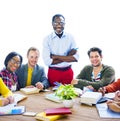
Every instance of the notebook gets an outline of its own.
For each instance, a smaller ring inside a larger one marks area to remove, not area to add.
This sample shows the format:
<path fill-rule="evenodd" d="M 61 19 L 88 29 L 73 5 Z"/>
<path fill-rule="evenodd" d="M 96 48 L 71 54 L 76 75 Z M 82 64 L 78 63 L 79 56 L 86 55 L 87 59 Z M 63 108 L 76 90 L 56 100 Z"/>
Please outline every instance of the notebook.
<path fill-rule="evenodd" d="M 49 115 L 53 115 L 66 114 L 72 114 L 71 110 L 68 108 L 62 107 L 58 107 L 60 108 L 49 108 L 45 110 L 46 115 L 48 116 Z"/>

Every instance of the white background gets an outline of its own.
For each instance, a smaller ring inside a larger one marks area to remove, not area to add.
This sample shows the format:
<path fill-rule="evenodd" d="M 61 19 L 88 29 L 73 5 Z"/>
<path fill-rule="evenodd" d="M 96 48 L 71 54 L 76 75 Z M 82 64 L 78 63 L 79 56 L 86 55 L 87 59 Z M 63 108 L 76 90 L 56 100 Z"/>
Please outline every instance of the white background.
<path fill-rule="evenodd" d="M 4 66 L 3 62 L 5 57 L 9 52 L 14 51 L 18 52 L 22 55 L 24 59 L 23 63 L 27 63 L 26 57 L 26 53 L 29 47 L 33 46 L 37 47 L 42 54 L 42 42 L 44 37 L 49 34 L 53 31 L 51 24 L 51 20 L 53 15 L 57 13 L 63 14 L 66 18 L 66 22 L 65 31 L 71 33 L 74 37 L 79 48 L 80 58 L 78 63 L 73 63 L 73 68 L 76 76 L 79 72 L 85 65 L 90 63 L 87 53 L 88 49 L 94 46 L 100 47 L 103 51 L 103 63 L 109 65 L 113 66 L 116 72 L 116 78 L 120 78 L 120 49 L 119 45 L 120 37 L 120 0 L 0 0 L 0 46 L 0 68 L 2 69 Z M 39 60 L 39 64 L 43 66 L 47 69 L 46 65 L 44 65 L 42 55 Z"/>

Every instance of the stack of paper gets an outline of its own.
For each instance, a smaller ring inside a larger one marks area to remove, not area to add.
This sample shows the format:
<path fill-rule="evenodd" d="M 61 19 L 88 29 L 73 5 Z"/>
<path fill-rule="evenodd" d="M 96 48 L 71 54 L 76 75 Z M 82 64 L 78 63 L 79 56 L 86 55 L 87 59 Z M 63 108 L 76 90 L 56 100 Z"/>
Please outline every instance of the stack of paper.
<path fill-rule="evenodd" d="M 26 94 L 33 94 L 41 92 L 39 91 L 41 90 L 35 87 L 33 88 L 21 88 L 20 91 Z"/>
<path fill-rule="evenodd" d="M 81 104 L 82 103 L 89 104 L 96 104 L 102 97 L 102 93 L 98 92 L 86 92 L 83 94 L 82 95 L 80 99 Z"/>

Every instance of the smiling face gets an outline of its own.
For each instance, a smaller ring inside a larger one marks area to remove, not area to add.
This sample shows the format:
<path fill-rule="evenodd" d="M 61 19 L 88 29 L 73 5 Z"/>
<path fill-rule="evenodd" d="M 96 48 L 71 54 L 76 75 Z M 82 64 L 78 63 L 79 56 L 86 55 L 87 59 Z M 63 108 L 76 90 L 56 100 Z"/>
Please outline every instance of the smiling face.
<path fill-rule="evenodd" d="M 30 50 L 27 56 L 28 60 L 28 66 L 32 68 L 34 68 L 38 61 L 39 55 L 39 51 L 35 50 Z"/>
<path fill-rule="evenodd" d="M 19 67 L 21 63 L 20 61 L 20 57 L 18 56 L 14 56 L 13 58 L 8 61 L 7 68 L 10 72 L 15 72 Z"/>
<path fill-rule="evenodd" d="M 57 17 L 55 17 L 54 22 L 53 20 L 52 25 L 54 30 L 57 34 L 61 34 L 63 32 L 65 24 L 65 21 L 63 17 L 61 16 Z"/>
<path fill-rule="evenodd" d="M 101 65 L 102 57 L 103 56 L 99 56 L 101 55 L 96 51 L 92 52 L 90 52 L 90 56 L 89 56 L 91 64 L 94 66 L 92 67 L 97 67 Z"/>

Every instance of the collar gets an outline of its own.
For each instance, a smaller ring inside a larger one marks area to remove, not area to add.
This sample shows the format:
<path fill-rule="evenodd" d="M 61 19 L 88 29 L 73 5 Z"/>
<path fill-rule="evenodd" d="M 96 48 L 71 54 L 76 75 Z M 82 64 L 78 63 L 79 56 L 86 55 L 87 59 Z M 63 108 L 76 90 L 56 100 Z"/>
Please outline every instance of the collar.
<path fill-rule="evenodd" d="M 52 34 L 52 39 L 58 37 L 54 31 Z M 61 38 L 66 36 L 66 33 L 64 31 Z"/>

